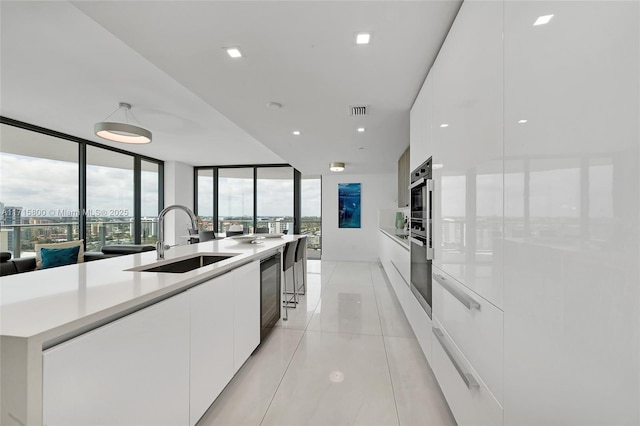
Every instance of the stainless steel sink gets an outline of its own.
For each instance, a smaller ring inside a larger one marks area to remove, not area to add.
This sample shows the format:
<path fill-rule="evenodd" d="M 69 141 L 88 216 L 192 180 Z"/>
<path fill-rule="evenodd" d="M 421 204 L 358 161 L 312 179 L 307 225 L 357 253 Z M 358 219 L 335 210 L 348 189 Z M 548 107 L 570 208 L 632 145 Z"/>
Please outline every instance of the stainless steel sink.
<path fill-rule="evenodd" d="M 129 271 L 149 272 L 182 273 L 187 272 L 231 258 L 238 254 L 226 254 L 221 253 L 217 254 L 201 254 L 166 263 L 161 261 L 161 264 L 153 264 L 135 268 L 129 269 Z"/>

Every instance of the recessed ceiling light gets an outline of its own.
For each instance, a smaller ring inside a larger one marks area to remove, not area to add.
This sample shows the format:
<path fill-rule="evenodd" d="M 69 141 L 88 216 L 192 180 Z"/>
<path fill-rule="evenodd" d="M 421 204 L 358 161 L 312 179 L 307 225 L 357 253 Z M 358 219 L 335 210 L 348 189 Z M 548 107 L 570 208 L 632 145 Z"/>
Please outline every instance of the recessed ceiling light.
<path fill-rule="evenodd" d="M 228 54 L 231 58 L 238 58 L 242 57 L 242 54 L 238 48 L 227 48 L 226 50 Z"/>
<path fill-rule="evenodd" d="M 449 124 L 444 123 L 440 125 L 441 128 L 445 128 L 449 126 Z"/>
<path fill-rule="evenodd" d="M 357 128 L 357 131 L 361 133 L 364 132 L 365 132 L 365 128 L 364 127 L 361 127 Z"/>
<path fill-rule="evenodd" d="M 528 120 L 524 119 L 518 121 L 519 124 L 523 124 L 528 122 Z"/>
<path fill-rule="evenodd" d="M 292 134 L 297 136 L 300 135 L 301 135 L 301 131 L 297 130 L 296 130 L 292 132 Z"/>
<path fill-rule="evenodd" d="M 266 104 L 267 108 L 272 109 L 278 109 L 282 108 L 282 104 L 277 102 L 269 102 Z"/>
<path fill-rule="evenodd" d="M 358 33 L 356 36 L 356 44 L 369 44 L 370 40 L 370 34 L 368 33 Z"/>
<path fill-rule="evenodd" d="M 546 15 L 538 17 L 534 24 L 534 26 L 544 25 L 545 24 L 549 23 L 551 19 L 554 15 L 552 14 L 550 15 Z"/>

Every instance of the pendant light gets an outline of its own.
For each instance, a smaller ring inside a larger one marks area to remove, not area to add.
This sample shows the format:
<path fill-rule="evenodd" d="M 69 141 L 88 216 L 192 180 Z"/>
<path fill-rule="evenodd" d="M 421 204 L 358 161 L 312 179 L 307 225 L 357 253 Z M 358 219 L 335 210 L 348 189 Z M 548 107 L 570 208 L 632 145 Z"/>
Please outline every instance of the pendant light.
<path fill-rule="evenodd" d="M 129 123 L 130 117 L 137 123 L 139 123 L 131 111 L 131 105 L 127 103 L 121 102 L 118 108 L 103 121 L 95 124 L 94 127 L 95 134 L 100 137 L 112 141 L 133 144 L 143 144 L 150 143 L 152 139 L 152 133 L 148 130 L 138 126 Z M 118 113 L 123 117 L 123 121 L 108 120 Z"/>
<path fill-rule="evenodd" d="M 345 163 L 343 162 L 334 162 L 330 163 L 330 171 L 337 172 L 342 172 L 345 168 Z"/>

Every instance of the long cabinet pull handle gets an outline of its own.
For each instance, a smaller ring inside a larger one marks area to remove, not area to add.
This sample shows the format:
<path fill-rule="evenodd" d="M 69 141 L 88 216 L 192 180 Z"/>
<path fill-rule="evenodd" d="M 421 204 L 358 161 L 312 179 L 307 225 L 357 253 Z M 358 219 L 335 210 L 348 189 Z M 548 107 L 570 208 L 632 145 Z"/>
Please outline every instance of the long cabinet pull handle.
<path fill-rule="evenodd" d="M 426 179 L 426 186 L 427 189 L 426 194 L 426 221 L 425 225 L 426 231 L 426 256 L 427 260 L 433 260 L 434 255 L 433 242 L 432 228 L 433 224 L 433 217 L 432 204 L 433 192 L 434 184 L 432 179 Z"/>
<path fill-rule="evenodd" d="M 475 309 L 479 311 L 481 309 L 481 305 L 477 301 L 461 291 L 449 284 L 447 279 L 443 276 L 439 274 L 433 273 L 433 278 L 444 288 L 459 301 L 466 307 L 470 310 Z"/>
<path fill-rule="evenodd" d="M 425 244 L 421 241 L 413 237 L 409 237 L 410 242 L 411 242 L 421 247 L 424 247 Z"/>
<path fill-rule="evenodd" d="M 464 371 L 446 343 L 444 334 L 439 328 L 433 327 L 432 330 L 433 333 L 441 345 L 444 351 L 447 355 L 467 387 L 469 389 L 479 389 L 479 384 L 475 378 L 472 374 Z"/>

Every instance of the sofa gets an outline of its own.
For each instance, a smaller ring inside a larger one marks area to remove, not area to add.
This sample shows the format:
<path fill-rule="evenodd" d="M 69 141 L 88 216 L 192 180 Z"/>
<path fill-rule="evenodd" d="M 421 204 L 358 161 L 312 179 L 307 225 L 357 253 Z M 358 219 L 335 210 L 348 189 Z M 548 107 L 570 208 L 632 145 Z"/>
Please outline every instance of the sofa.
<path fill-rule="evenodd" d="M 101 252 L 84 252 L 84 262 L 125 255 L 145 252 L 156 250 L 155 246 L 147 245 L 107 245 L 102 247 Z M 0 276 L 12 275 L 36 270 L 36 257 L 31 257 L 17 258 L 12 259 L 12 254 L 9 252 L 0 252 Z"/>

